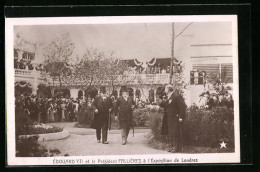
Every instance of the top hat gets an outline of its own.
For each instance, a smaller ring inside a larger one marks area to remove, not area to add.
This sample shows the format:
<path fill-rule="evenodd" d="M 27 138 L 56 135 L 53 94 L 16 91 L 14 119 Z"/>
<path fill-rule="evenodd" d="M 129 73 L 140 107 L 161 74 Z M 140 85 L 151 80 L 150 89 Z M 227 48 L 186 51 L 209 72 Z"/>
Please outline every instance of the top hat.
<path fill-rule="evenodd" d="M 120 91 L 123 92 L 129 92 L 129 89 L 127 89 L 127 86 L 122 86 Z"/>
<path fill-rule="evenodd" d="M 207 91 L 203 94 L 207 94 L 210 95 L 209 91 Z"/>
<path fill-rule="evenodd" d="M 106 87 L 102 86 L 101 88 L 100 86 L 100 92 L 104 94 L 106 93 Z"/>
<path fill-rule="evenodd" d="M 225 92 L 221 91 L 217 94 L 220 95 L 224 95 L 224 93 Z"/>
<path fill-rule="evenodd" d="M 216 96 L 218 95 L 216 93 L 212 93 L 209 95 Z"/>
<path fill-rule="evenodd" d="M 225 95 L 230 93 L 226 90 L 222 92 L 225 94 Z"/>
<path fill-rule="evenodd" d="M 204 96 L 205 92 L 203 92 L 198 96 Z"/>

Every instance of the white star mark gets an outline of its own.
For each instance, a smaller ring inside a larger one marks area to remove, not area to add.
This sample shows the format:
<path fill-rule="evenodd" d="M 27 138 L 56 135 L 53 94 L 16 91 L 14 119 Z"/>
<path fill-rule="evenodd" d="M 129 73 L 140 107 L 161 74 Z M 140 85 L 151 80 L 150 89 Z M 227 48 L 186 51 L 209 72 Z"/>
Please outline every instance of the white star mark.
<path fill-rule="evenodd" d="M 228 144 L 223 141 L 224 142 L 220 143 L 220 148 L 226 148 L 226 144 Z"/>

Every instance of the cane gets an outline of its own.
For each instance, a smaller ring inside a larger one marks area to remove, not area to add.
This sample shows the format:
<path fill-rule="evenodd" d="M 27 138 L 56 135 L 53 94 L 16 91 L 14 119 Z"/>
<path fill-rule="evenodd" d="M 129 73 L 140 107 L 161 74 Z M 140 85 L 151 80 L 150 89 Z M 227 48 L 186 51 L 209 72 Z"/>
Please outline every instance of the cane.
<path fill-rule="evenodd" d="M 183 151 L 183 144 L 182 131 L 182 122 L 179 121 L 179 126 L 180 132 L 181 146 L 181 151 Z M 180 117 L 179 118 L 180 120 Z"/>

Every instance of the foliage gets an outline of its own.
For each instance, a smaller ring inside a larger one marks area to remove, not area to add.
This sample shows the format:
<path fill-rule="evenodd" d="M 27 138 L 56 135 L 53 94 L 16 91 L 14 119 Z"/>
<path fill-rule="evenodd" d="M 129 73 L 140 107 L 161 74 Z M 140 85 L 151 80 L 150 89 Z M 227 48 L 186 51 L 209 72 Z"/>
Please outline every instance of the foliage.
<path fill-rule="evenodd" d="M 229 146 L 234 147 L 234 115 L 233 110 L 230 110 L 225 107 L 215 107 L 210 110 L 206 109 L 189 109 L 187 115 L 186 119 L 184 123 L 184 130 L 185 140 L 186 144 L 190 144 L 198 146 L 207 146 L 214 147 L 219 146 L 219 142 L 225 141 Z"/>
<path fill-rule="evenodd" d="M 48 128 L 38 127 L 33 126 L 35 125 L 31 125 L 29 126 L 25 128 L 23 128 L 25 129 L 21 131 L 20 135 L 26 135 L 41 134 L 54 133 L 63 131 L 63 129 L 56 126 L 52 126 Z"/>
<path fill-rule="evenodd" d="M 34 136 L 34 137 L 25 138 L 23 139 L 17 140 L 16 145 L 16 156 L 19 157 L 49 157 L 56 156 L 60 154 L 60 151 L 57 149 L 52 149 L 48 150 L 45 146 L 40 145 L 37 141 L 38 140 L 38 136 Z"/>
<path fill-rule="evenodd" d="M 78 57 L 76 64 L 74 66 L 74 72 L 70 79 L 72 80 L 70 80 L 73 84 L 77 84 L 79 86 L 90 88 L 94 83 L 95 82 L 105 79 L 106 68 L 104 58 L 105 60 L 105 52 L 99 51 L 98 49 L 90 48 L 88 48 L 82 58 Z"/>
<path fill-rule="evenodd" d="M 16 133 L 15 131 L 16 137 L 15 136 L 16 142 L 16 156 L 21 157 L 40 157 L 55 156 L 61 153 L 60 152 L 60 151 L 56 149 L 51 150 L 47 150 L 46 147 L 42 146 L 37 142 L 38 138 L 38 136 L 34 136 L 25 138 L 20 138 L 19 140 L 19 135 L 26 134 L 34 134 L 43 133 L 38 131 L 37 129 L 38 133 L 34 131 L 32 132 L 34 133 L 29 133 L 33 131 L 31 129 L 33 125 L 33 123 L 28 116 L 24 111 L 22 101 L 18 99 L 16 99 L 15 106 L 15 127 Z M 57 128 L 55 127 L 51 130 L 56 130 Z"/>
<path fill-rule="evenodd" d="M 124 72 L 127 68 L 127 63 L 124 62 L 119 60 L 119 59 L 114 52 L 109 52 L 111 53 L 107 53 L 104 60 L 105 62 L 105 66 L 106 70 L 103 72 L 105 75 L 106 79 L 110 80 L 109 81 L 109 85 L 110 83 L 112 87 L 112 91 L 114 91 L 114 83 L 121 84 L 119 83 L 123 81 L 120 79 L 118 79 L 119 74 L 120 75 L 124 77 Z"/>
<path fill-rule="evenodd" d="M 46 71 L 54 80 L 57 78 L 59 79 L 60 87 L 62 86 L 62 81 L 64 80 L 71 74 L 72 70 L 71 66 L 69 64 L 69 59 L 73 52 L 74 48 L 74 44 L 71 40 L 70 35 L 68 32 L 60 37 L 53 41 L 46 47 L 45 46 L 43 54 L 45 58 L 44 65 L 45 72 Z"/>
<path fill-rule="evenodd" d="M 46 97 L 51 97 L 52 96 L 51 93 L 51 88 L 50 87 L 45 85 L 46 84 L 39 84 L 38 87 L 38 93 L 44 95 Z"/>
<path fill-rule="evenodd" d="M 156 107 L 151 105 L 151 106 L 144 108 L 139 108 L 134 110 L 133 115 L 134 125 L 140 127 L 148 127 L 149 125 L 149 120 L 153 115 L 157 115 L 159 111 L 162 111 Z"/>
<path fill-rule="evenodd" d="M 206 109 L 199 109 L 195 107 L 191 107 L 187 109 L 187 115 L 184 122 L 183 132 L 184 146 L 208 147 L 217 148 L 219 147 L 219 143 L 223 141 L 227 143 L 227 146 L 233 148 L 234 146 L 234 112 L 224 107 L 215 107 L 210 110 Z M 154 114 L 150 116 L 150 121 L 149 125 L 152 131 L 152 135 L 151 142 L 158 147 L 167 147 L 167 141 L 166 136 L 161 135 L 161 131 L 163 115 L 162 111 L 158 111 L 160 112 Z"/>

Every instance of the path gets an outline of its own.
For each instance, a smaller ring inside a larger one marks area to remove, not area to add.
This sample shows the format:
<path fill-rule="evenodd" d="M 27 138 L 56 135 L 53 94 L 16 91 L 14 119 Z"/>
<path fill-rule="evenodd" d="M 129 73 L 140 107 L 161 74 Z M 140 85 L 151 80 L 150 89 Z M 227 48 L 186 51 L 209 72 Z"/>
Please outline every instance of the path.
<path fill-rule="evenodd" d="M 102 144 L 96 142 L 95 130 L 91 129 L 81 128 L 75 128 L 73 127 L 75 123 L 53 123 L 52 125 L 58 126 L 62 127 L 70 132 L 70 137 L 62 140 L 48 141 L 42 143 L 51 149 L 58 148 L 61 152 L 61 156 L 67 154 L 70 156 L 76 156 L 99 155 L 120 155 L 143 154 L 166 154 L 169 152 L 155 149 L 151 147 L 150 148 L 148 135 L 149 131 L 148 129 L 139 129 L 135 130 L 135 136 L 133 137 L 131 129 L 129 136 L 127 145 L 121 145 L 121 139 L 119 130 L 113 130 L 109 131 L 108 138 L 109 144 Z"/>

